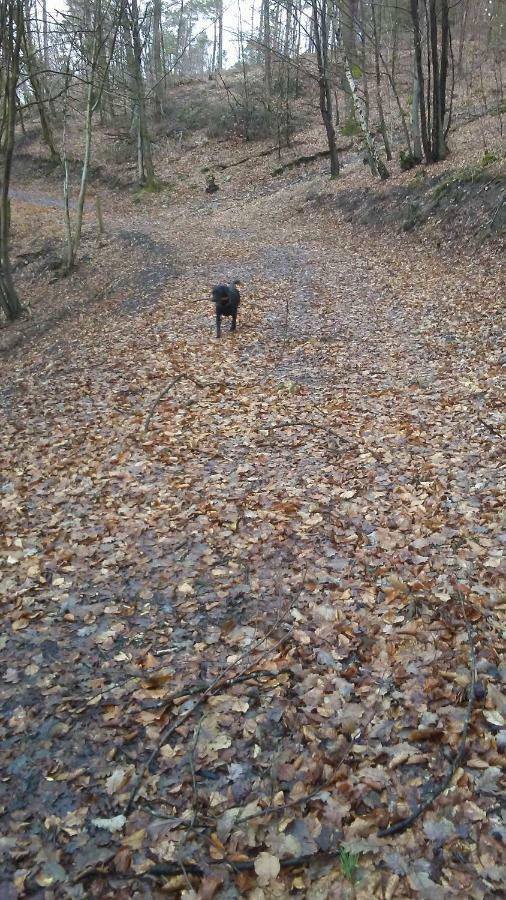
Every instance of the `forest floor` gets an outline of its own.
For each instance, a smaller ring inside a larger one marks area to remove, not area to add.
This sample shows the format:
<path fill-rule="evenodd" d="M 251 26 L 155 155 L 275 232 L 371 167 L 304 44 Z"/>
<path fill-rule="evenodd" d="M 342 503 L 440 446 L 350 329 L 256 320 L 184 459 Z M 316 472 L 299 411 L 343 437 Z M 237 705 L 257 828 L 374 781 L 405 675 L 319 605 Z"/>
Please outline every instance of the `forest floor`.
<path fill-rule="evenodd" d="M 280 898 L 490 898 L 503 891 L 505 825 L 500 812 L 500 779 L 506 741 L 504 682 L 504 356 L 503 335 L 504 270 L 499 240 L 444 253 L 433 234 L 359 226 L 334 207 L 323 178 L 286 177 L 275 189 L 252 190 L 247 172 L 217 195 L 191 203 L 176 191 L 136 201 L 118 192 L 107 193 L 105 237 L 86 230 L 82 270 L 65 281 L 47 273 L 47 260 L 62 233 L 57 191 L 36 176 L 15 183 L 14 224 L 26 267 L 17 271 L 34 316 L 8 332 L 0 397 L 6 418 L 1 453 L 4 534 L 1 735 L 4 753 L 0 806 L 1 897 L 89 897 Z M 214 337 L 209 286 L 227 276 L 245 281 L 237 333 Z M 397 834 L 378 833 L 419 811 Z M 451 787 L 436 794 L 450 773 Z"/>

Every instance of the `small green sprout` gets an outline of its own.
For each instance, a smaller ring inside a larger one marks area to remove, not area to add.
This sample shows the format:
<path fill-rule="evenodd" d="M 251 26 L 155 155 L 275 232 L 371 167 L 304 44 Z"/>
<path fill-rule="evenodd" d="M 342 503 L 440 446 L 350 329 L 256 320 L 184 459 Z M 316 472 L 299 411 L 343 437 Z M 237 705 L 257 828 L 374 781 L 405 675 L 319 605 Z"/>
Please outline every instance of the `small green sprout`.
<path fill-rule="evenodd" d="M 359 855 L 355 853 L 343 846 L 341 849 L 339 854 L 341 870 L 344 877 L 353 884 L 356 880 L 357 874 Z"/>

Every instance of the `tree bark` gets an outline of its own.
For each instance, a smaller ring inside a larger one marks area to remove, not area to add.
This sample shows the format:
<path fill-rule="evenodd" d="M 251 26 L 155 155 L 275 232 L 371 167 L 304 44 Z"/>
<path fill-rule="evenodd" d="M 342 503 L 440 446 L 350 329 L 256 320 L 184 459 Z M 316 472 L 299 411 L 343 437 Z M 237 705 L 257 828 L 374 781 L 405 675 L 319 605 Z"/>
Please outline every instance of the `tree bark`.
<path fill-rule="evenodd" d="M 345 71 L 352 97 L 354 102 L 357 119 L 361 129 L 368 153 L 371 169 L 374 175 L 378 175 L 382 180 L 386 180 L 390 174 L 385 164 L 378 154 L 373 135 L 369 131 L 366 112 L 363 105 L 363 102 L 359 96 L 355 80 L 352 73 L 349 61 L 345 55 L 344 59 Z"/>
<path fill-rule="evenodd" d="M 223 0 L 217 0 L 218 31 L 217 65 L 218 72 L 221 72 L 223 68 Z"/>
<path fill-rule="evenodd" d="M 164 111 L 164 93 L 163 68 L 161 50 L 161 34 L 162 28 L 161 15 L 162 11 L 161 4 L 161 0 L 153 0 L 153 39 L 152 44 L 153 64 L 153 68 L 155 83 L 154 89 L 155 105 L 155 120 L 160 121 Z"/>
<path fill-rule="evenodd" d="M 371 0 L 371 10 L 373 26 L 374 50 L 375 56 L 376 97 L 379 119 L 380 129 L 383 139 L 387 160 L 390 161 L 392 156 L 384 114 L 381 90 L 380 49 L 381 27 L 381 20 L 377 21 L 375 0 Z"/>
<path fill-rule="evenodd" d="M 416 76 L 418 84 L 419 97 L 420 127 L 423 150 L 426 162 L 431 162 L 431 150 L 428 132 L 428 127 L 427 112 L 425 102 L 425 95 L 421 36 L 419 12 L 419 0 L 411 0 L 411 14 L 413 23 L 414 45 Z"/>
<path fill-rule="evenodd" d="M 348 59 L 352 71 L 357 62 L 356 55 L 356 28 L 357 6 L 358 0 L 339 0 L 338 4 L 340 13 L 340 29 L 345 53 Z M 356 110 L 353 97 L 350 91 L 349 83 L 345 73 L 343 79 L 343 88 L 345 95 L 345 124 L 352 125 L 356 122 L 355 115 Z"/>
<path fill-rule="evenodd" d="M 10 261 L 10 207 L 9 194 L 15 134 L 16 104 L 16 92 L 18 83 L 20 59 L 24 25 L 23 4 L 14 0 L 10 0 L 2 5 L 0 24 L 2 32 L 2 42 L 5 85 L 4 111 L 6 116 L 4 142 L 4 151 L 0 206 L 0 306 L 9 320 L 14 320 L 22 313 L 22 307 L 13 282 Z"/>
<path fill-rule="evenodd" d="M 131 82 L 133 86 L 133 98 L 136 117 L 137 147 L 137 167 L 139 184 L 149 189 L 154 187 L 156 182 L 147 122 L 145 92 L 142 67 L 142 42 L 140 33 L 139 10 L 137 0 L 131 0 L 130 9 L 130 28 L 131 46 L 130 61 L 133 68 L 131 75 Z"/>
<path fill-rule="evenodd" d="M 446 97 L 448 74 L 448 65 L 450 34 L 449 11 L 449 5 L 448 0 L 440 0 L 441 10 L 441 57 L 439 79 L 439 99 L 440 117 L 438 133 L 438 143 L 436 149 L 438 160 L 444 159 L 448 153 L 445 137 Z"/>
<path fill-rule="evenodd" d="M 264 73 L 265 99 L 267 107 L 270 111 L 271 106 L 272 90 L 272 58 L 271 35 L 270 10 L 270 0 L 263 0 L 263 33 L 264 55 Z"/>
<path fill-rule="evenodd" d="M 420 87 L 417 68 L 415 63 L 413 75 L 413 87 L 411 113 L 411 117 L 412 151 L 413 161 L 418 162 L 422 161 L 422 146 L 420 128 Z"/>
<path fill-rule="evenodd" d="M 322 120 L 325 127 L 330 157 L 330 169 L 331 179 L 339 176 L 340 168 L 332 110 L 332 94 L 328 64 L 329 35 L 328 30 L 326 0 L 321 0 L 320 7 L 317 0 L 311 0 L 312 7 L 313 41 L 317 58 L 319 93 L 319 103 Z"/>
<path fill-rule="evenodd" d="M 41 126 L 43 140 L 50 152 L 51 159 L 59 162 L 59 154 L 56 148 L 52 128 L 49 117 L 47 103 L 47 92 L 44 86 L 44 78 L 40 74 L 40 67 L 38 63 L 39 54 L 36 48 L 31 28 L 29 0 L 25 0 L 24 33 L 24 54 L 30 82 L 37 107 Z M 46 12 L 46 30 L 47 28 L 47 10 Z"/>

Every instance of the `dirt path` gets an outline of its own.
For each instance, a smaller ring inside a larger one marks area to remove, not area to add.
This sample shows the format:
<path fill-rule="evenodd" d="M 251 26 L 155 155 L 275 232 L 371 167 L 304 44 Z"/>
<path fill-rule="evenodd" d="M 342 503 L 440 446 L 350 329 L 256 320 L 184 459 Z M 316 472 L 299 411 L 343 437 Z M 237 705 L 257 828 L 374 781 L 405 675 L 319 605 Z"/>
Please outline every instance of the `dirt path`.
<path fill-rule="evenodd" d="M 453 585 L 461 584 L 475 631 L 475 651 L 489 699 L 498 693 L 501 373 L 493 284 L 421 253 L 411 243 L 401 257 L 393 239 L 359 246 L 346 226 L 332 234 L 329 222 L 267 224 L 260 204 L 229 221 L 225 214 L 187 216 L 183 227 L 172 212 L 129 232 L 137 278 L 89 316 L 68 320 L 58 338 L 49 334 L 19 354 L 9 373 L 5 431 L 3 505 L 7 542 L 3 580 L 7 626 L 2 637 L 5 771 L 2 827 L 8 836 L 7 879 L 20 867 L 16 854 L 22 825 L 26 885 L 56 884 L 56 896 L 88 897 L 92 880 L 118 893 L 151 861 L 218 858 L 240 852 L 255 856 L 260 848 L 278 857 L 318 853 L 343 840 L 362 853 L 363 872 L 356 896 L 383 896 L 388 884 L 399 885 L 399 894 L 484 897 L 491 868 L 474 851 L 480 841 L 494 860 L 497 778 L 492 733 L 481 709 L 473 717 L 467 758 L 484 760 L 488 766 L 465 766 L 450 796 L 402 837 L 380 840 L 377 828 L 408 812 L 445 771 L 458 745 L 466 703 L 462 690 L 468 668 L 467 637 Z M 123 831 L 110 834 L 112 817 L 123 814 L 134 778 L 165 725 L 190 707 L 167 704 L 167 697 L 197 682 L 247 667 L 292 673 L 222 690 L 210 705 L 184 720 L 153 764 Z M 246 281 L 239 331 L 216 342 L 205 295 L 212 280 L 238 274 Z M 226 809 L 255 803 L 280 805 L 331 781 L 322 798 L 291 808 L 281 829 L 276 814 L 236 828 Z M 301 876 L 306 897 L 331 897 L 343 884 L 339 868 L 314 859 Z M 246 896 L 255 883 L 225 877 L 219 898 Z M 147 412 L 170 379 L 187 374 L 155 408 L 149 430 L 144 432 Z M 465 863 L 450 848 L 465 843 Z M 104 863 L 107 875 L 85 875 Z"/>

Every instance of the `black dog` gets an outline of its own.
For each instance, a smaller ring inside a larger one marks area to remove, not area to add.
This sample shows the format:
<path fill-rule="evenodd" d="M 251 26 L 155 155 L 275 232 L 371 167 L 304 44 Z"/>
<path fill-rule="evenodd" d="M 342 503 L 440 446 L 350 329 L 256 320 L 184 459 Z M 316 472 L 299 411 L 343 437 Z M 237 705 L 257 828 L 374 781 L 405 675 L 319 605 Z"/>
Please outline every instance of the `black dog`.
<path fill-rule="evenodd" d="M 216 308 L 216 322 L 217 338 L 221 338 L 221 316 L 232 317 L 231 331 L 235 331 L 237 318 L 238 308 L 240 304 L 240 294 L 238 288 L 242 284 L 238 279 L 229 284 L 220 284 L 212 288 L 212 298 Z"/>

